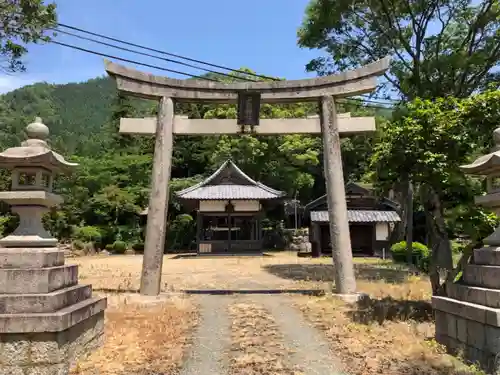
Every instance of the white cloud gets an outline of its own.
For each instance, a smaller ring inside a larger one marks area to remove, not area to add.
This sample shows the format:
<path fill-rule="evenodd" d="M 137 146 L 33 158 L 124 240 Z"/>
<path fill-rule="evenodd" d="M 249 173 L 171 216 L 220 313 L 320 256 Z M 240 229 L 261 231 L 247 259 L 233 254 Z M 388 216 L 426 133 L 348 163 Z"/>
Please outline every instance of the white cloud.
<path fill-rule="evenodd" d="M 2 75 L 0 72 L 0 95 L 11 91 L 26 85 L 32 84 L 36 82 L 37 80 L 26 76 L 10 75 L 3 73 Z"/>

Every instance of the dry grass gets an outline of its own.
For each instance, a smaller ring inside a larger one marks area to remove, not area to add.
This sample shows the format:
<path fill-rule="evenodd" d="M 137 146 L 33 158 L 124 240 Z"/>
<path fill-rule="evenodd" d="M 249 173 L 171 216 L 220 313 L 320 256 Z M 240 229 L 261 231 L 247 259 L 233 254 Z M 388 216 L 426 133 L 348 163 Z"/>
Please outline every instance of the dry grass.
<path fill-rule="evenodd" d="M 255 375 L 259 374 L 272 375 L 299 375 L 304 374 L 297 369 L 292 368 L 288 360 L 288 355 L 287 350 L 283 343 L 283 337 L 278 329 L 272 316 L 260 305 L 245 303 L 237 303 L 229 306 L 229 312 L 232 319 L 231 332 L 231 351 L 230 370 L 232 374 L 239 375 Z"/>
<path fill-rule="evenodd" d="M 358 289 L 370 295 L 372 299 L 352 308 L 330 298 L 298 297 L 296 302 L 308 318 L 324 330 L 333 348 L 354 375 L 380 374 L 396 375 L 448 375 L 480 372 L 459 372 L 460 365 L 458 361 L 445 354 L 443 349 L 433 341 L 434 327 L 429 301 L 431 296 L 430 283 L 426 278 L 409 277 L 405 267 L 395 266 L 384 260 L 355 258 Z M 300 258 L 291 253 L 278 253 L 268 257 L 227 257 L 176 259 L 171 255 L 164 257 L 162 277 L 163 290 L 215 289 L 233 289 L 244 288 L 247 282 L 257 282 L 270 288 L 308 288 L 331 289 L 334 272 L 331 258 Z M 116 291 L 137 290 L 139 286 L 142 259 L 140 255 L 77 258 L 70 261 L 79 264 L 82 283 L 92 283 L 95 289 Z M 274 350 L 267 345 L 252 345 L 252 340 L 282 340 L 272 336 L 272 324 L 260 308 L 245 305 L 245 309 L 233 307 L 232 312 L 236 318 L 234 329 L 241 332 L 233 338 L 243 345 L 239 350 L 239 362 L 246 369 L 267 366 L 266 355 L 270 358 L 276 354 L 264 354 L 260 361 L 258 351 L 267 349 Z M 182 312 L 169 312 L 171 317 L 163 319 L 163 314 L 152 314 L 151 321 L 135 331 L 138 342 L 147 343 L 149 339 L 139 335 L 139 329 L 146 331 L 149 324 L 166 324 L 176 319 L 183 322 Z M 117 346 L 126 329 L 124 325 L 113 346 Z M 135 308 L 127 307 L 133 317 Z M 146 354 L 135 354 L 144 359 Z M 189 326 L 189 322 L 185 321 L 181 325 Z M 113 315 L 109 315 L 110 327 Z"/>
<path fill-rule="evenodd" d="M 278 287 L 285 287 L 295 284 L 289 280 L 277 278 L 263 270 L 266 265 L 277 264 L 285 264 L 289 262 L 297 262 L 300 258 L 285 253 L 274 256 L 260 257 L 201 257 L 178 259 L 173 255 L 164 256 L 162 271 L 162 290 L 167 291 L 176 291 L 190 289 L 219 289 L 234 288 L 256 280 L 263 284 Z M 74 258 L 70 259 L 68 263 L 79 264 L 80 279 L 82 283 L 91 283 L 96 290 L 109 291 L 135 291 L 139 290 L 142 262 L 142 255 L 133 256 L 97 256 Z"/>
<path fill-rule="evenodd" d="M 129 303 L 126 297 L 109 295 L 108 300 L 108 307 L 106 311 L 105 332 L 105 343 L 103 347 L 78 363 L 72 371 L 72 375 L 111 375 L 146 374 L 158 373 L 165 374 L 175 374 L 182 363 L 185 350 L 191 336 L 191 332 L 196 322 L 196 316 L 194 307 L 187 298 L 174 298 L 169 302 L 150 306 Z"/>
<path fill-rule="evenodd" d="M 446 354 L 444 349 L 433 340 L 434 332 L 434 323 L 432 319 L 432 311 L 429 301 L 431 293 L 429 281 L 425 278 L 409 277 L 404 283 L 389 283 L 382 281 L 358 281 L 358 288 L 371 296 L 369 300 L 353 305 L 348 305 L 331 297 L 297 298 L 297 304 L 308 319 L 325 332 L 334 350 L 353 375 L 383 374 L 388 375 L 438 375 L 481 374 L 478 370 L 464 365 L 456 359 Z"/>

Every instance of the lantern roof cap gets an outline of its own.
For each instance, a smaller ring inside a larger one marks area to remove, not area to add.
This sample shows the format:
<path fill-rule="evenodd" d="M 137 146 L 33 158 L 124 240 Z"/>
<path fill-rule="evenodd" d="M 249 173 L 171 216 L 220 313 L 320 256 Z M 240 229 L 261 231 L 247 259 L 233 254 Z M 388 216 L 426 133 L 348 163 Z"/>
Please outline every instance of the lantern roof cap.
<path fill-rule="evenodd" d="M 40 117 L 36 117 L 34 122 L 30 124 L 25 128 L 27 139 L 21 143 L 21 146 L 8 148 L 8 149 L 0 153 L 0 167 L 11 169 L 17 167 L 42 167 L 54 171 L 60 171 L 69 170 L 79 165 L 76 163 L 67 162 L 64 157 L 55 151 L 52 151 L 46 141 L 50 133 L 48 128 L 42 121 Z"/>
<path fill-rule="evenodd" d="M 486 176 L 495 174 L 500 171 L 500 127 L 493 131 L 493 137 L 495 144 L 493 148 L 491 153 L 482 156 L 478 158 L 470 164 L 460 166 L 460 169 L 464 172 L 468 174 L 477 175 L 486 175 Z"/>

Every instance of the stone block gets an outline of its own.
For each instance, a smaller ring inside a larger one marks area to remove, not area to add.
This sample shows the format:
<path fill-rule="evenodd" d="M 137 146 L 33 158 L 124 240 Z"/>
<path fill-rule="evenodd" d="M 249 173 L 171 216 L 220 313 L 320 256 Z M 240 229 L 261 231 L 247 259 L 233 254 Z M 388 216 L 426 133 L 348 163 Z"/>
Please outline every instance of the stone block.
<path fill-rule="evenodd" d="M 483 287 L 495 289 L 500 289 L 500 266 L 474 265 L 467 265 L 464 271 L 463 275 L 465 283 L 470 285 Z"/>
<path fill-rule="evenodd" d="M 49 332 L 18 334 L 0 334 L 0 375 L 6 374 L 35 375 L 67 375 L 71 366 L 80 358 L 102 345 L 104 336 L 104 312 L 101 311 L 65 330 L 58 332 Z"/>
<path fill-rule="evenodd" d="M 496 327 L 500 327 L 500 309 L 497 309 L 464 301 L 461 301 L 447 297 L 433 296 L 432 299 L 432 304 L 435 311 L 442 311 L 470 320 L 490 325 Z M 457 320 L 457 329 L 459 328 L 459 324 Z"/>
<path fill-rule="evenodd" d="M 485 324 L 474 321 L 468 320 L 466 323 L 466 331 L 467 337 L 466 341 L 467 345 L 475 348 L 481 350 L 485 348 L 486 339 L 485 330 Z"/>
<path fill-rule="evenodd" d="M 496 356 L 496 355 L 500 353 L 500 327 L 485 326 L 485 340 L 486 344 L 485 348 L 492 354 Z"/>
<path fill-rule="evenodd" d="M 435 311 L 435 325 L 436 335 L 439 335 L 448 336 L 448 327 L 447 316 L 448 314 L 442 311 Z"/>
<path fill-rule="evenodd" d="M 74 265 L 60 266 L 36 269 L 0 269 L 0 294 L 25 294 L 48 293 L 63 288 L 78 284 L 78 266 Z"/>
<path fill-rule="evenodd" d="M 54 312 L 92 297 L 92 289 L 90 285 L 76 285 L 66 288 L 57 290 L 51 293 L 39 294 L 0 294 L 0 314 L 44 313 Z"/>
<path fill-rule="evenodd" d="M 27 268 L 40 268 L 61 266 L 64 265 L 64 251 L 62 251 L 57 248 L 0 248 L 0 269 L 7 268 L 18 268 L 22 269 Z"/>
<path fill-rule="evenodd" d="M 454 284 L 449 284 L 447 287 L 448 296 L 451 298 L 476 304 L 483 305 L 494 308 L 500 308 L 500 289 L 495 289 L 480 287 L 472 286 L 456 283 Z"/>
<path fill-rule="evenodd" d="M 456 316 L 451 314 L 447 314 L 446 316 L 447 320 L 446 325 L 447 323 L 447 335 L 451 338 L 456 339 L 457 337 L 457 320 Z"/>
<path fill-rule="evenodd" d="M 457 316 L 456 319 L 457 329 L 457 333 L 456 337 L 458 342 L 462 343 L 466 343 L 467 341 L 467 320 L 463 318 Z"/>
<path fill-rule="evenodd" d="M 7 333 L 29 333 L 52 332 L 59 332 L 67 329 L 105 310 L 107 303 L 106 298 L 94 297 L 62 309 L 54 313 L 11 314 L 0 314 L 0 335 Z"/>
<path fill-rule="evenodd" d="M 482 247 L 484 248 L 474 250 L 474 256 L 473 254 L 474 263 L 478 265 L 493 265 L 500 266 L 500 247 Z"/>

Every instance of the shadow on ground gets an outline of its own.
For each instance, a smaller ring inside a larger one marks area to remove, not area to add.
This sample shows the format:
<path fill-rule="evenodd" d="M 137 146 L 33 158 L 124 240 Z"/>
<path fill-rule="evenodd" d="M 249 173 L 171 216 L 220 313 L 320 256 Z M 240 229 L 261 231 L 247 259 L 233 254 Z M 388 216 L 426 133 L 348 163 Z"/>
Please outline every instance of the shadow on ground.
<path fill-rule="evenodd" d="M 358 301 L 354 306 L 352 310 L 348 312 L 348 315 L 354 322 L 368 325 L 375 322 L 382 324 L 386 321 L 406 321 L 427 322 L 433 320 L 433 311 L 431 303 L 427 301 L 404 300 L 396 299 L 390 296 L 379 299 L 375 299 L 368 296 Z"/>
<path fill-rule="evenodd" d="M 236 257 L 274 257 L 274 255 L 265 253 L 247 253 L 243 254 L 239 253 L 232 253 L 210 254 L 188 253 L 181 253 L 170 258 L 173 259 L 191 259 L 196 258 L 194 259 L 207 258 L 212 258 L 229 257 L 227 258 Z"/>
<path fill-rule="evenodd" d="M 315 281 L 332 282 L 334 278 L 334 266 L 326 264 L 274 264 L 264 266 L 263 269 L 274 275 L 285 279 L 289 279 L 297 281 Z M 354 264 L 356 278 L 362 280 L 379 280 L 394 283 L 403 283 L 409 275 L 408 271 L 400 269 L 378 267 L 377 265 L 363 264 Z"/>
<path fill-rule="evenodd" d="M 206 290 L 183 290 L 181 291 L 187 294 L 193 294 L 216 295 L 246 294 L 265 294 L 269 295 L 274 294 L 296 294 L 314 296 L 321 296 L 325 295 L 325 290 L 309 289 L 208 289 Z"/>

